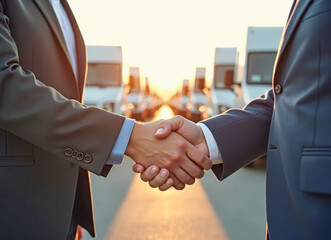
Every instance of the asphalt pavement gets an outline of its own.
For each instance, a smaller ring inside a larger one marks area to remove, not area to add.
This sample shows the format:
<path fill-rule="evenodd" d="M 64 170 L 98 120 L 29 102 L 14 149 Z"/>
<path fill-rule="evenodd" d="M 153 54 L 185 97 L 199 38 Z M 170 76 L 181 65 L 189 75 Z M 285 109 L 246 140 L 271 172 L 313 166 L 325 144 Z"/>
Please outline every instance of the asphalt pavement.
<path fill-rule="evenodd" d="M 97 236 L 99 240 L 176 240 L 217 240 L 224 240 L 228 239 L 235 240 L 265 240 L 265 171 L 264 162 L 260 161 L 254 167 L 241 169 L 222 182 L 218 182 L 211 172 L 206 172 L 204 178 L 198 181 L 192 186 L 188 186 L 182 191 L 171 190 L 167 192 L 161 192 L 156 189 L 151 189 L 148 184 L 141 181 L 138 175 L 133 174 L 131 168 L 133 161 L 126 157 L 121 165 L 113 168 L 108 177 L 104 178 L 91 174 Z M 167 109 L 161 108 L 158 117 L 165 118 Z M 84 240 L 94 239 L 85 233 Z"/>

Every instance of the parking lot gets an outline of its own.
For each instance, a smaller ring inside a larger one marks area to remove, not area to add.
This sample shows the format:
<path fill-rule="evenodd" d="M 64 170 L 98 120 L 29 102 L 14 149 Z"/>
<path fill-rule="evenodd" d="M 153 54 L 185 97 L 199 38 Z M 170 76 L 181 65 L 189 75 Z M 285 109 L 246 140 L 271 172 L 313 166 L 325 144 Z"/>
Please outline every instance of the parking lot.
<path fill-rule="evenodd" d="M 97 239 L 133 240 L 148 239 L 198 239 L 224 239 L 239 240 L 250 239 L 263 240 L 265 235 L 265 165 L 263 161 L 259 160 L 254 167 L 246 168 L 240 170 L 220 183 L 216 179 L 211 172 L 206 172 L 205 176 L 195 184 L 187 187 L 182 191 L 171 190 L 167 192 L 161 192 L 156 189 L 152 189 L 130 170 L 134 162 L 126 157 L 122 165 L 114 167 L 109 176 L 105 179 L 92 175 L 92 182 L 96 223 Z M 162 107 L 154 118 L 164 118 L 169 117 L 169 109 Z M 91 239 L 86 232 L 84 240 Z"/>

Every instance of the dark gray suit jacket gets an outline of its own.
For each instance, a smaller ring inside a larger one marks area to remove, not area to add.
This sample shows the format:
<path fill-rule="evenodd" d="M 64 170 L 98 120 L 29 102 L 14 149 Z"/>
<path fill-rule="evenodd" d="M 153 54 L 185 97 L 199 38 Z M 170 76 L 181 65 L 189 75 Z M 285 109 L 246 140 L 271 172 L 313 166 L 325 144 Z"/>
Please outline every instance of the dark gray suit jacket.
<path fill-rule="evenodd" d="M 274 68 L 273 89 L 246 106 L 244 110 L 231 110 L 224 114 L 208 120 L 204 122 L 211 130 L 216 140 L 225 163 L 213 167 L 213 171 L 220 180 L 225 178 L 257 157 L 267 152 L 267 217 L 269 232 L 271 240 L 315 239 L 329 239 L 331 222 L 331 51 L 331 0 L 300 0 L 285 29 Z"/>
<path fill-rule="evenodd" d="M 70 58 L 60 26 L 48 0 L 0 0 L 0 239 L 52 239 L 57 240 L 66 238 L 72 214 L 78 223 L 84 227 L 93 235 L 95 234 L 93 218 L 93 212 L 90 186 L 89 171 L 99 174 L 103 172 L 104 166 L 124 121 L 124 117 L 94 108 L 88 108 L 81 104 L 86 74 L 86 59 L 84 42 L 68 4 L 62 1 L 72 24 L 76 40 L 78 67 L 78 85 L 70 63 Z"/>

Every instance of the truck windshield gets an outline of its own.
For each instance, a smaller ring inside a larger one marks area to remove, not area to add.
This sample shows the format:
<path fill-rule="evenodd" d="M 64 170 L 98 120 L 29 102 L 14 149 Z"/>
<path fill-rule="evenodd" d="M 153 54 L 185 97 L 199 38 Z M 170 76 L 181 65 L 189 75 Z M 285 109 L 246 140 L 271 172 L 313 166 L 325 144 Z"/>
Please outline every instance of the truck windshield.
<path fill-rule="evenodd" d="M 122 73 L 121 64 L 105 63 L 89 63 L 88 66 L 87 81 L 86 85 L 89 86 L 97 86 L 101 87 L 116 86 L 120 86 L 121 84 L 121 77 Z"/>
<path fill-rule="evenodd" d="M 216 65 L 214 69 L 214 88 L 217 89 L 221 89 L 226 88 L 226 84 L 227 80 L 232 81 L 233 83 L 234 79 L 233 80 L 234 72 L 234 66 L 232 65 Z M 232 79 L 229 79 L 230 78 Z"/>
<path fill-rule="evenodd" d="M 247 71 L 247 83 L 250 84 L 271 84 L 272 82 L 273 71 L 274 63 L 276 56 L 277 52 L 256 52 L 254 53 L 249 53 L 248 55 L 248 59 L 247 64 L 248 62 Z"/>

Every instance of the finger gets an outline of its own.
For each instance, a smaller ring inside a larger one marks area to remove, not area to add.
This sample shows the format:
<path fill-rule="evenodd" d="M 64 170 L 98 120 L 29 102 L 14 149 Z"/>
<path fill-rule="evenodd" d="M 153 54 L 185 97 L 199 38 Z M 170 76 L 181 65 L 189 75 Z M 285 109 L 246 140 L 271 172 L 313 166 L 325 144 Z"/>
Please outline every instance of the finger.
<path fill-rule="evenodd" d="M 141 173 L 145 171 L 145 169 L 143 165 L 136 163 L 138 164 L 134 164 L 132 167 L 132 170 L 136 173 Z"/>
<path fill-rule="evenodd" d="M 155 137 L 159 139 L 162 139 L 168 136 L 171 132 L 171 131 L 175 131 L 179 129 L 182 125 L 184 120 L 184 118 L 180 116 L 176 116 L 170 119 L 159 121 L 159 127 L 155 134 Z"/>
<path fill-rule="evenodd" d="M 202 168 L 206 170 L 210 170 L 212 166 L 212 161 L 203 153 L 197 148 L 192 145 L 188 144 L 186 149 L 186 153 L 189 159 L 190 159 Z M 183 169 L 187 170 L 186 168 Z"/>
<path fill-rule="evenodd" d="M 152 165 L 146 169 L 140 176 L 142 181 L 147 182 L 151 181 L 153 178 L 157 176 L 160 170 L 159 167 L 155 166 L 156 165 Z"/>
<path fill-rule="evenodd" d="M 170 173 L 169 172 L 167 169 L 162 168 L 158 174 L 149 182 L 149 184 L 152 188 L 156 188 L 161 186 L 162 185 L 166 183 Z"/>
<path fill-rule="evenodd" d="M 165 191 L 167 190 L 172 186 L 173 186 L 174 183 L 172 178 L 168 178 L 166 182 L 162 185 L 159 187 L 160 192 L 161 191 Z"/>
<path fill-rule="evenodd" d="M 180 166 L 176 167 L 172 170 L 171 171 L 179 180 L 181 182 L 188 185 L 192 185 L 195 181 L 195 178 L 190 175 L 180 167 L 178 167 Z"/>
<path fill-rule="evenodd" d="M 194 162 L 187 156 L 185 155 L 183 160 L 180 164 L 180 165 L 184 170 L 185 172 L 191 176 L 191 177 L 200 179 L 201 178 L 204 176 L 204 172 L 202 168 Z"/>
<path fill-rule="evenodd" d="M 185 184 L 180 181 L 173 173 L 170 173 L 170 177 L 173 181 L 173 187 L 178 190 L 183 190 L 185 188 Z"/>

